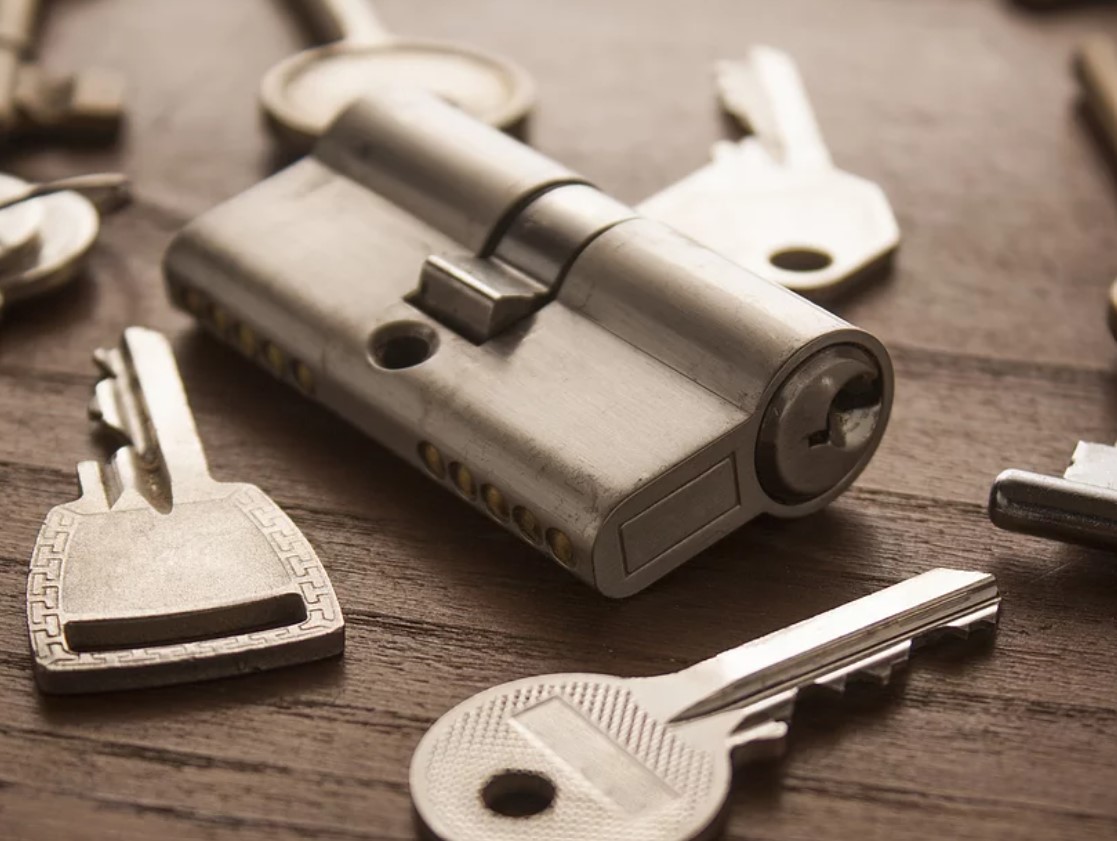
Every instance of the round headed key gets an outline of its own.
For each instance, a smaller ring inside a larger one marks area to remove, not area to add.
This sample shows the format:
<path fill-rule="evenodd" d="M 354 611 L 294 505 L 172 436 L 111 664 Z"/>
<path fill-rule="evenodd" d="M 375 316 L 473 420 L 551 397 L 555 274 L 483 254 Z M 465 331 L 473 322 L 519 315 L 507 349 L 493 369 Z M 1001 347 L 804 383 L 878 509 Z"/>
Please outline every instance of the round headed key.
<path fill-rule="evenodd" d="M 263 79 L 259 99 L 273 126 L 293 145 L 307 146 L 320 136 L 336 115 L 355 99 L 386 87 L 417 87 L 432 91 L 481 120 L 502 129 L 515 128 L 524 122 L 535 101 L 534 82 L 523 68 L 505 59 L 457 44 L 396 38 L 383 30 L 365 0 L 304 0 L 303 6 L 320 31 L 339 40 L 292 55 L 271 69 Z"/>
<path fill-rule="evenodd" d="M 411 763 L 410 786 L 416 815 L 429 836 L 446 841 L 695 841 L 714 837 L 722 825 L 736 763 L 780 749 L 799 691 L 819 687 L 838 692 L 853 678 L 885 682 L 915 644 L 946 633 L 961 634 L 995 623 L 1000 599 L 993 576 L 978 572 L 935 569 L 732 649 L 680 671 L 646 678 L 624 678 L 592 674 L 560 674 L 519 680 L 478 694 L 439 718 L 420 742 Z"/>

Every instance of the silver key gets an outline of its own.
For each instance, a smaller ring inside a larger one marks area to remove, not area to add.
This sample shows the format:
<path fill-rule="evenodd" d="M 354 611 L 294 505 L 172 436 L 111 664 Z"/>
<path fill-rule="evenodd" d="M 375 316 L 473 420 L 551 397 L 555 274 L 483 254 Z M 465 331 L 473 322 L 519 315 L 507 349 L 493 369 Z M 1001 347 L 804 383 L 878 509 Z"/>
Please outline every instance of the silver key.
<path fill-rule="evenodd" d="M 99 68 L 86 68 L 76 73 L 60 76 L 48 73 L 35 63 L 34 48 L 40 4 L 39 0 L 3 0 L 0 4 L 0 134 L 57 137 L 82 141 L 113 139 L 120 128 L 124 111 L 124 80 L 117 72 Z"/>
<path fill-rule="evenodd" d="M 905 661 L 913 644 L 940 630 L 965 633 L 975 626 L 995 624 L 1000 600 L 992 575 L 939 568 L 674 673 L 645 679 L 588 674 L 553 675 L 519 680 L 481 693 L 444 715 L 422 739 L 411 762 L 410 788 L 419 819 L 432 836 L 445 841 L 600 841 L 685 841 L 713 836 L 724 817 L 735 761 L 777 750 L 787 730 L 791 711 L 799 691 L 815 684 L 840 690 L 850 678 L 865 676 L 885 681 L 894 667 Z"/>
<path fill-rule="evenodd" d="M 52 291 L 76 277 L 100 230 L 100 214 L 117 209 L 129 197 L 127 177 L 114 172 L 65 178 L 40 184 L 29 183 L 10 175 L 0 174 L 0 310 L 8 304 Z"/>
<path fill-rule="evenodd" d="M 415 87 L 431 90 L 477 118 L 503 129 L 518 131 L 525 123 L 535 102 L 535 85 L 529 74 L 518 65 L 502 57 L 459 44 L 396 37 L 386 31 L 368 0 L 294 0 L 293 5 L 303 12 L 319 36 L 329 41 L 325 45 L 307 49 L 280 62 L 267 73 L 261 83 L 260 100 L 272 128 L 293 148 L 308 149 L 342 110 L 356 99 L 389 87 Z"/>
<path fill-rule="evenodd" d="M 168 341 L 155 331 L 133 327 L 125 331 L 121 346 L 94 355 L 106 377 L 98 383 L 90 412 L 123 444 L 106 467 L 91 461 L 78 464 L 81 498 L 51 509 L 42 528 L 31 561 L 28 583 L 28 623 L 37 681 L 46 692 L 86 692 L 192 681 L 304 662 L 341 653 L 344 641 L 343 618 L 330 582 L 311 546 L 276 504 L 255 486 L 212 480 Z"/>
<path fill-rule="evenodd" d="M 1014 469 L 1003 471 L 995 481 L 989 498 L 989 515 L 994 524 L 1004 529 L 1060 540 L 1117 549 L 1117 447 L 1095 443 L 1079 442 L 1069 465 L 1062 478 Z"/>
<path fill-rule="evenodd" d="M 886 196 L 877 184 L 835 168 L 817 123 L 801 79 L 790 55 L 772 48 L 760 46 L 751 49 L 745 61 L 720 63 L 717 78 L 722 107 L 751 132 L 739 142 L 723 141 L 714 146 L 712 162 L 642 203 L 639 210 L 670 225 L 752 271 L 811 297 L 822 297 L 842 285 L 885 270 L 899 244 L 899 228 Z"/>

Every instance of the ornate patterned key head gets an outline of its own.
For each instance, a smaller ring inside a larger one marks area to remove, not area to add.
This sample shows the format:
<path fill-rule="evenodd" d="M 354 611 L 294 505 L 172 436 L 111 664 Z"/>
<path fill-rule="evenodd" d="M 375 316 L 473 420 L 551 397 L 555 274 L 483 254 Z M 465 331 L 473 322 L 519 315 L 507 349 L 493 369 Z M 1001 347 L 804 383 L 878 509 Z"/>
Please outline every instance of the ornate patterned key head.
<path fill-rule="evenodd" d="M 91 413 L 124 443 L 106 468 L 93 461 L 78 464 L 82 497 L 52 509 L 43 525 L 32 557 L 28 583 L 28 623 L 37 679 L 44 692 L 83 692 L 190 681 L 308 661 L 341 652 L 344 641 L 343 617 L 326 573 L 311 546 L 282 510 L 253 484 L 214 482 L 209 475 L 169 345 L 159 333 L 130 327 L 120 347 L 96 355 L 107 377 L 98 384 Z"/>

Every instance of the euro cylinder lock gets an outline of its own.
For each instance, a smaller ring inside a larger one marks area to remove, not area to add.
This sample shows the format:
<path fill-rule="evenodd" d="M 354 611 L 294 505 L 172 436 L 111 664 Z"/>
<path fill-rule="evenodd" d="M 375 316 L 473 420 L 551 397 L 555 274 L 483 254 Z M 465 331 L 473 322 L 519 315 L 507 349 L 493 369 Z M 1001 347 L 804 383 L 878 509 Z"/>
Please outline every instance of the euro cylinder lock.
<path fill-rule="evenodd" d="M 339 117 L 309 156 L 195 220 L 175 239 L 164 261 L 168 285 L 177 304 L 289 384 L 329 407 L 608 596 L 633 594 L 761 513 L 794 518 L 820 509 L 847 488 L 875 453 L 888 419 L 894 387 L 890 359 L 878 339 L 609 197 L 566 168 L 428 94 L 395 91 L 356 103 Z"/>

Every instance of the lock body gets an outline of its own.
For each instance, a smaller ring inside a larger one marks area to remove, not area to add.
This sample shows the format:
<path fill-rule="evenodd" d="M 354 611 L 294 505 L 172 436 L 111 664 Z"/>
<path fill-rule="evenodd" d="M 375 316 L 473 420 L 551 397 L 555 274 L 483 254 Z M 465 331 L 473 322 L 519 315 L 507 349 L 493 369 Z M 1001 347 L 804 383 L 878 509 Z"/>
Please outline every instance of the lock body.
<path fill-rule="evenodd" d="M 278 376 L 336 412 L 608 596 L 633 594 L 758 514 L 800 516 L 825 506 L 852 482 L 874 453 L 887 421 L 894 385 L 889 357 L 877 339 L 615 201 L 558 164 L 429 96 L 400 93 L 355 104 L 341 116 L 311 155 L 195 220 L 178 235 L 165 256 L 165 271 L 172 300 Z"/>

